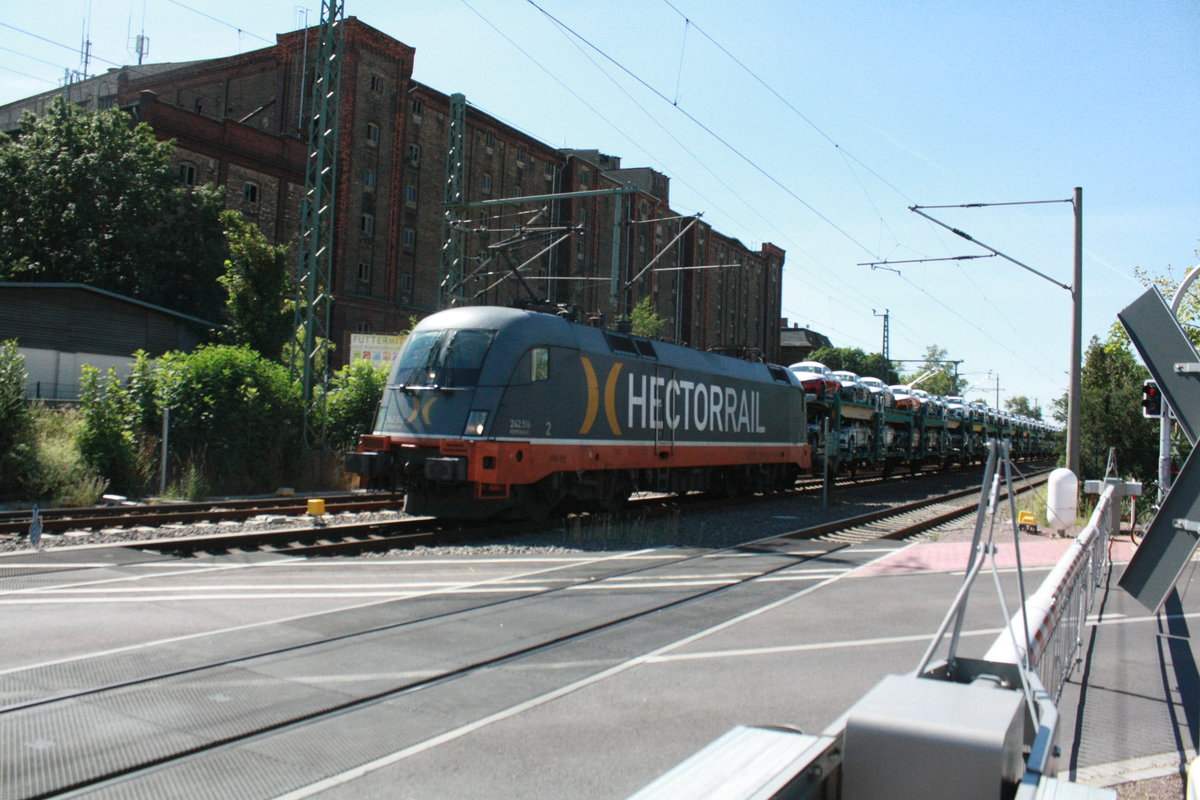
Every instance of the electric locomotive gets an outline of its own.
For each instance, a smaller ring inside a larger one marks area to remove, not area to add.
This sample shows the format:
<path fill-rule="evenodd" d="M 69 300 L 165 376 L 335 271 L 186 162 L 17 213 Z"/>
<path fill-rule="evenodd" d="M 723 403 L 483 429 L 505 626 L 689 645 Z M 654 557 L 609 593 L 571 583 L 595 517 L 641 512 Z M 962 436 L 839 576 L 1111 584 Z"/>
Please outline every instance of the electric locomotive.
<path fill-rule="evenodd" d="M 346 471 L 359 475 L 363 486 L 404 490 L 407 513 L 457 518 L 542 517 L 557 509 L 616 510 L 634 491 L 747 493 L 788 489 L 811 464 L 803 387 L 787 368 L 738 359 L 570 321 L 552 314 L 502 307 L 461 307 L 433 314 L 415 327 L 393 365 L 373 433 L 361 437 L 357 452 L 346 455 Z"/>

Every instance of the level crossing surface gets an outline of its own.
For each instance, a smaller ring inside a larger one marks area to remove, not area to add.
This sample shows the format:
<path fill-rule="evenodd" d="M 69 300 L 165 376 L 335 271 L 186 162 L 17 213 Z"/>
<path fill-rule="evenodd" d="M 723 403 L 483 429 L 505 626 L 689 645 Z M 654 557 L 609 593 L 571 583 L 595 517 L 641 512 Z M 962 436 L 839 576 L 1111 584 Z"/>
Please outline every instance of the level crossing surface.
<path fill-rule="evenodd" d="M 961 583 L 967 552 L 961 543 L 875 543 L 831 550 L 827 543 L 783 539 L 742 549 L 706 553 L 664 548 L 628 553 L 555 552 L 392 559 L 294 559 L 247 553 L 177 561 L 133 552 L 119 563 L 46 553 L 40 566 L 5 560 L 0 599 L 5 657 L 0 669 L 0 696 L 9 708 L 36 692 L 63 691 L 74 682 L 119 683 L 127 673 L 271 653 L 214 674 L 182 675 L 151 700 L 88 699 L 59 716 L 33 708 L 10 713 L 0 797 L 32 796 L 18 771 L 31 751 L 117 763 L 116 742 L 152 749 L 150 740 L 219 738 L 235 706 L 249 713 L 333 703 L 416 679 L 413 689 L 117 778 L 80 796 L 397 798 L 626 797 L 736 725 L 783 725 L 816 734 L 885 676 L 914 670 Z M 1098 786 L 1174 770 L 1196 751 L 1200 691 L 1196 674 L 1200 589 L 1186 576 L 1162 615 L 1149 614 L 1115 587 L 1128 544 L 1115 541 L 1113 570 L 1085 633 L 1081 663 L 1062 697 L 1061 766 L 1073 777 Z M 959 651 L 962 656 L 982 656 L 1015 608 L 1019 591 L 1010 562 L 1000 560 L 997 576 L 1008 606 L 987 579 L 972 594 Z M 1033 539 L 1023 551 L 1030 592 L 1067 542 Z M 60 728 L 68 722 L 102 724 L 103 736 Z"/>

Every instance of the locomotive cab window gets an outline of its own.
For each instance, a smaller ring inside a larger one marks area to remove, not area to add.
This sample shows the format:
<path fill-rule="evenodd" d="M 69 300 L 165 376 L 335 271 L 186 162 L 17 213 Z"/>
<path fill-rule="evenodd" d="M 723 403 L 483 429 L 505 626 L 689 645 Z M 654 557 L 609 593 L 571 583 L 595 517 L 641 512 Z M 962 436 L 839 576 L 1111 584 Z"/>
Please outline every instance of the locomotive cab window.
<path fill-rule="evenodd" d="M 478 330 L 463 329 L 422 331 L 410 335 L 400 355 L 396 368 L 396 383 L 400 386 L 472 387 L 477 385 L 484 360 L 496 334 L 495 330 Z"/>

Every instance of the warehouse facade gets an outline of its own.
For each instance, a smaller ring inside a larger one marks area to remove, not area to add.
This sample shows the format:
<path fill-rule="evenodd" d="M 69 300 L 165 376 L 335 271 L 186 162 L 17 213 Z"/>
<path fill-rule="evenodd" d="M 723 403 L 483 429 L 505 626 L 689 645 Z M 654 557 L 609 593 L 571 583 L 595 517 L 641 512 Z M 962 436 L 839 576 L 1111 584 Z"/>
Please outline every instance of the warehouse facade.
<path fill-rule="evenodd" d="M 749 346 L 777 359 L 783 250 L 769 243 L 754 251 L 696 218 L 671 212 L 669 177 L 648 168 L 623 168 L 619 158 L 592 150 L 558 150 L 467 105 L 461 147 L 464 208 L 447 220 L 445 200 L 449 123 L 454 97 L 412 79 L 415 49 L 351 17 L 342 22 L 342 68 L 338 108 L 338 153 L 332 285 L 335 363 L 350 351 L 350 334 L 397 332 L 446 303 L 444 244 L 452 234 L 462 261 L 454 290 L 465 302 L 503 304 L 533 295 L 614 321 L 647 296 L 667 324 L 660 335 L 699 348 Z M 84 82 L 0 108 L 0 129 L 13 130 L 25 109 L 37 113 L 59 94 L 93 110 L 119 105 L 177 145 L 176 166 L 184 183 L 225 186 L 227 204 L 258 224 L 274 243 L 297 242 L 308 144 L 304 138 L 317 28 L 278 35 L 274 46 L 234 56 L 194 62 L 123 67 Z"/>

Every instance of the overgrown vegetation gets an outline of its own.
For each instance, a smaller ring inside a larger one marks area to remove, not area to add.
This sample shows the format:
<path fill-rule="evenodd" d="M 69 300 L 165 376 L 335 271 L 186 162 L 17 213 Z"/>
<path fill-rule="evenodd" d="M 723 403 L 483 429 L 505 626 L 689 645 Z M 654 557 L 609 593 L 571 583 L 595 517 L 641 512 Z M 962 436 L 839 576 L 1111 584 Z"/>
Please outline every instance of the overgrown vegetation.
<path fill-rule="evenodd" d="M 0 498 L 57 504 L 89 504 L 95 502 L 106 489 L 107 481 L 95 470 L 89 467 L 78 448 L 78 442 L 83 416 L 76 410 L 52 410 L 40 405 L 27 406 L 23 398 L 25 375 L 24 359 L 19 352 L 15 341 L 0 342 Z"/>

